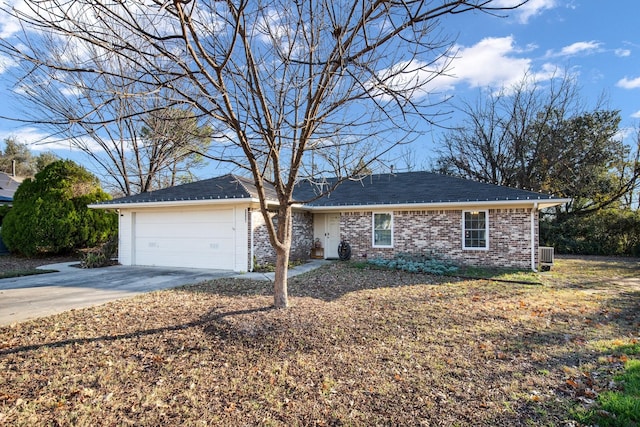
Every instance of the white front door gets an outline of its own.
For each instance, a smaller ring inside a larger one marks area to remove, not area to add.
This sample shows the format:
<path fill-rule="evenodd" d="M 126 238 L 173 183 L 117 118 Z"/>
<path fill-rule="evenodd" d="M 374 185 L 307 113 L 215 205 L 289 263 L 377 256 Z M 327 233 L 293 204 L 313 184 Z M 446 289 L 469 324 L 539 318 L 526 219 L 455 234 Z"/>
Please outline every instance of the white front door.
<path fill-rule="evenodd" d="M 340 214 L 326 214 L 325 235 L 325 240 L 324 244 L 325 250 L 324 252 L 327 259 L 338 258 L 338 247 L 340 243 Z"/>

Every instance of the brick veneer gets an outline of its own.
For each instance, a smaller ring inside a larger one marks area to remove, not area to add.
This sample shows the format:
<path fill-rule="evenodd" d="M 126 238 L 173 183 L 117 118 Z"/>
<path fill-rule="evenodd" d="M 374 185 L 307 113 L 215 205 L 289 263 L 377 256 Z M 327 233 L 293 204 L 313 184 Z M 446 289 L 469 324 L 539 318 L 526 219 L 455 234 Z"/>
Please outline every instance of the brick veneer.
<path fill-rule="evenodd" d="M 313 216 L 310 212 L 294 211 L 292 215 L 293 219 L 292 242 L 290 256 L 290 260 L 305 260 L 309 258 L 310 252 L 313 242 Z M 253 225 L 253 230 L 249 230 L 249 233 L 253 232 L 254 252 L 255 261 L 259 264 L 274 264 L 276 259 L 275 251 L 271 245 L 263 216 L 260 210 L 253 210 L 249 212 L 252 220 L 249 223 Z M 271 218 L 275 216 L 273 212 Z M 251 244 L 251 239 L 248 243 Z"/>
<path fill-rule="evenodd" d="M 462 264 L 472 265 L 527 268 L 531 268 L 531 209 L 492 209 L 488 210 L 489 228 L 489 250 L 462 250 L 462 210 L 393 211 L 393 248 L 372 248 L 372 212 L 350 212 L 341 214 L 341 235 L 347 237 L 352 249 L 352 259 L 357 260 L 380 257 L 391 258 L 397 253 L 409 253 L 433 255 Z M 535 214 L 534 225 L 535 247 L 538 247 L 538 218 Z"/>

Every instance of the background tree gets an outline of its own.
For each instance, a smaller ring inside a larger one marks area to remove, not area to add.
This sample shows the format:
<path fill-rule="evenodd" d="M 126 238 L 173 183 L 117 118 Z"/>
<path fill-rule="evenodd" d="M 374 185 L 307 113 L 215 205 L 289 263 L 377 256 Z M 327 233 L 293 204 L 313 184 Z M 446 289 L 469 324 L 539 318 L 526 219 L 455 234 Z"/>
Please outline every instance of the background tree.
<path fill-rule="evenodd" d="M 86 92 L 105 87 L 100 80 L 114 77 L 118 90 L 111 92 L 91 111 L 98 111 L 120 98 L 159 99 L 165 108 L 188 107 L 209 120 L 216 132 L 208 157 L 230 163 L 253 177 L 272 246 L 276 253 L 274 306 L 287 307 L 287 268 L 291 243 L 292 193 L 304 164 L 337 146 L 358 146 L 367 157 L 354 156 L 354 165 L 341 164 L 344 171 L 353 171 L 360 160 L 367 166 L 407 139 L 419 122 L 432 121 L 441 112 L 429 102 L 429 82 L 447 70 L 454 40 L 443 34 L 439 19 L 448 14 L 452 19 L 461 13 L 506 10 L 490 0 L 446 1 L 334 1 L 292 2 L 288 0 L 192 1 L 107 2 L 52 0 L 48 1 L 25 0 L 20 9 L 5 9 L 6 13 L 21 20 L 25 32 L 14 41 L 0 40 L 0 50 L 51 84 L 68 85 L 83 75 L 93 83 L 67 93 L 86 99 Z M 273 186 L 278 201 L 272 221 L 265 190 L 267 185 Z M 316 161 L 313 169 L 316 176 L 344 174 Z M 69 117 L 68 122 L 98 125 L 92 114 Z M 147 114 L 146 107 L 135 114 Z"/>
<path fill-rule="evenodd" d="M 57 160 L 57 156 L 50 152 L 44 152 L 34 156 L 31 152 L 26 144 L 18 142 L 15 137 L 9 137 L 4 140 L 5 146 L 4 150 L 0 150 L 0 171 L 10 174 L 14 173 L 14 166 L 16 176 L 23 177 L 32 177 L 36 173 L 40 171 L 49 164 Z"/>
<path fill-rule="evenodd" d="M 459 110 L 465 117 L 461 124 L 442 138 L 436 167 L 438 171 L 486 182 L 553 194 L 560 197 L 574 198 L 565 208 L 569 214 L 580 214 L 601 209 L 616 203 L 625 195 L 633 191 L 640 173 L 637 150 L 625 145 L 618 137 L 620 119 L 618 111 L 605 110 L 599 104 L 591 111 L 583 107 L 571 76 L 565 75 L 545 86 L 528 77 L 517 85 L 483 97 L 475 104 L 463 103 Z"/>
<path fill-rule="evenodd" d="M 213 129 L 207 126 L 200 126 L 193 112 L 175 108 L 155 111 L 144 117 L 143 125 L 139 132 L 141 143 L 135 152 L 135 166 L 131 168 L 138 172 L 141 192 L 161 188 L 170 187 L 180 183 L 192 182 L 195 178 L 193 170 L 203 167 L 206 163 L 203 155 L 207 150 L 210 144 Z"/>
<path fill-rule="evenodd" d="M 592 110 L 585 109 L 580 100 L 578 90 L 569 75 L 564 75 L 545 86 L 528 77 L 515 86 L 480 98 L 476 104 L 465 102 L 459 108 L 465 120 L 441 140 L 436 169 L 442 172 L 491 183 L 542 192 L 573 199 L 570 203 L 543 213 L 540 225 L 541 243 L 554 247 L 561 253 L 632 255 L 638 253 L 637 211 L 632 202 L 640 174 L 638 148 L 625 145 L 619 137 L 620 112 L 604 109 L 600 103 Z"/>
<path fill-rule="evenodd" d="M 18 142 L 14 137 L 9 137 L 4 140 L 5 147 L 4 150 L 0 150 L 0 171 L 11 174 L 15 171 L 15 176 L 26 177 L 34 176 L 35 171 L 33 161 L 33 157 L 27 146 Z"/>
<path fill-rule="evenodd" d="M 88 204 L 111 199 L 110 196 L 101 189 L 97 178 L 80 166 L 69 160 L 60 160 L 49 165 L 32 179 L 28 178 L 19 186 L 14 196 L 13 206 L 2 220 L 2 239 L 11 252 L 31 256 L 43 253 L 53 254 L 68 253 L 76 249 L 90 247 L 105 241 L 117 232 L 117 217 L 115 213 L 88 209 Z"/>
<path fill-rule="evenodd" d="M 42 171 L 47 166 L 61 159 L 57 155 L 50 151 L 42 152 L 35 157 L 35 169 L 36 173 Z"/>
<path fill-rule="evenodd" d="M 67 64 L 82 64 L 87 58 L 91 58 L 91 72 L 33 68 L 29 61 L 22 62 L 16 72 L 20 87 L 18 94 L 26 102 L 20 121 L 36 124 L 86 154 L 95 165 L 105 186 L 114 194 L 130 195 L 167 187 L 179 182 L 187 182 L 194 179 L 196 170 L 207 165 L 201 153 L 206 152 L 211 140 L 211 129 L 201 117 L 196 115 L 190 105 L 176 102 L 158 85 L 149 85 L 140 79 L 139 63 L 134 59 L 109 54 L 99 47 L 88 43 L 65 42 L 62 47 L 60 36 L 54 33 L 41 33 L 38 38 L 38 55 L 47 55 L 48 61 Z"/>

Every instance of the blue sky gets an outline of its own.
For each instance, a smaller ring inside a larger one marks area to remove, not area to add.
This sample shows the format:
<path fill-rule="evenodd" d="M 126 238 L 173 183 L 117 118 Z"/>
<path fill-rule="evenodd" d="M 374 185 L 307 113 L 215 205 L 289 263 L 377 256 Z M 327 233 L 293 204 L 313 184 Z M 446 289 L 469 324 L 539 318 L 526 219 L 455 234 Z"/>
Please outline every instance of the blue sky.
<path fill-rule="evenodd" d="M 496 88 L 519 81 L 527 71 L 542 80 L 551 76 L 553 71 L 568 70 L 576 77 L 582 98 L 591 106 L 603 94 L 608 101 L 608 108 L 622 111 L 621 137 L 630 143 L 640 120 L 640 32 L 637 28 L 637 20 L 640 15 L 640 3 L 636 0 L 618 0 L 608 3 L 592 0 L 531 0 L 526 6 L 504 18 L 497 18 L 480 14 L 469 14 L 443 18 L 442 29 L 452 35 L 457 35 L 458 58 L 452 63 L 452 78 L 442 79 L 438 88 L 457 99 L 473 100 L 489 88 Z M 91 167 L 87 159 L 64 144 L 44 145 L 34 143 L 45 140 L 47 135 L 34 126 L 22 127 L 16 123 L 0 119 L 0 141 L 12 135 L 22 142 L 32 144 L 32 151 L 51 150 L 62 157 L 75 159 Z M 0 116 L 13 116 L 19 109 L 11 97 L 11 81 L 7 79 L 10 61 L 0 57 Z M 425 166 L 433 147 L 433 139 L 440 137 L 437 129 L 423 136 L 416 147 L 420 166 Z M 0 37 L 10 37 L 15 24 L 0 14 Z M 450 126 L 456 125 L 455 115 L 442 124 Z M 216 171 L 199 173 L 202 178 L 215 175 Z M 496 0 L 501 3 L 512 3 L 516 0 Z M 14 0 L 8 3 L 20 3 Z"/>

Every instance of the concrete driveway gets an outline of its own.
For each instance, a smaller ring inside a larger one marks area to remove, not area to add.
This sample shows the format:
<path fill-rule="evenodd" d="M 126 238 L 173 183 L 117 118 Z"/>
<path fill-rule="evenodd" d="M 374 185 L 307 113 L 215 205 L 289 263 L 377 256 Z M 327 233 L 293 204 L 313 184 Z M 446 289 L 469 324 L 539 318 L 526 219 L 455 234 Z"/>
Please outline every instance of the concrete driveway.
<path fill-rule="evenodd" d="M 83 269 L 72 267 L 67 264 L 56 264 L 45 268 L 59 270 L 59 272 L 7 279 L 0 279 L 0 326 L 75 309 L 98 305 L 114 300 L 152 291 L 171 288 L 186 284 L 192 284 L 211 279 L 233 276 L 237 274 L 232 271 L 155 267 L 114 266 L 96 269 Z"/>

